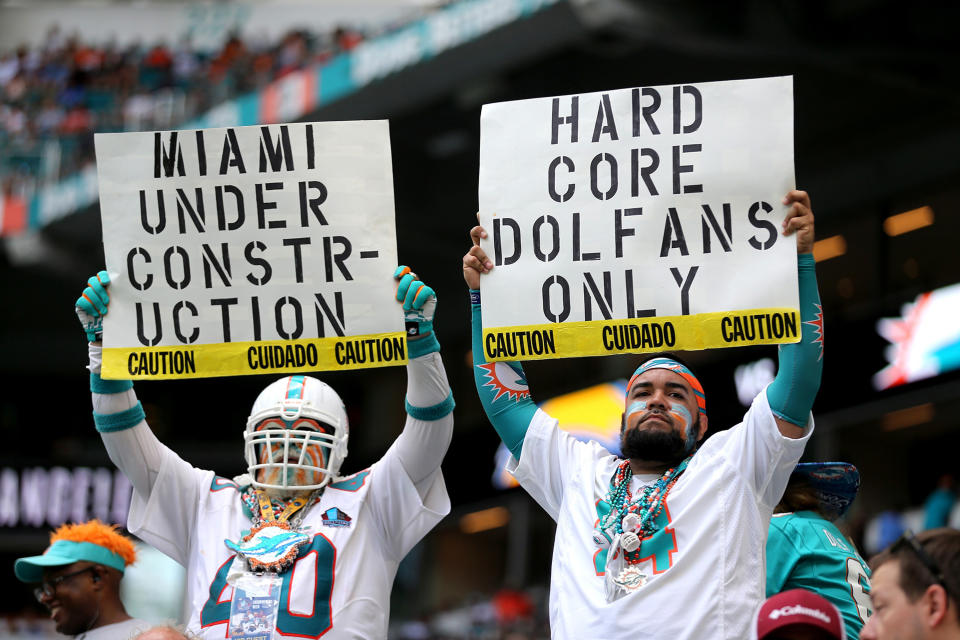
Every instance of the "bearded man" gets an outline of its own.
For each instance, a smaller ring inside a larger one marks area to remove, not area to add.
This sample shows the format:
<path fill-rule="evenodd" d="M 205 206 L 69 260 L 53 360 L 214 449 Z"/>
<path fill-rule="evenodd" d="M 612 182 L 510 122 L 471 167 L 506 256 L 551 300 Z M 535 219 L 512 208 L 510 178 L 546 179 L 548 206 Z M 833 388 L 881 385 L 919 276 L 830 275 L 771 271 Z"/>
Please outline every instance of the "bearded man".
<path fill-rule="evenodd" d="M 796 234 L 802 335 L 799 343 L 781 346 L 777 378 L 757 396 L 741 424 L 716 434 L 700 446 L 708 426 L 705 391 L 692 370 L 675 356 L 654 356 L 642 362 L 629 381 L 622 423 L 621 460 L 596 443 L 582 443 L 557 427 L 557 421 L 536 408 L 529 395 L 523 370 L 515 363 L 486 364 L 481 337 L 479 277 L 494 267 L 478 243 L 487 234 L 480 226 L 470 230 L 474 245 L 463 258 L 463 273 L 470 291 L 473 310 L 473 352 L 476 387 L 488 417 L 513 456 L 507 468 L 557 523 L 551 574 L 550 617 L 553 638 L 741 639 L 748 637 L 753 616 L 764 597 L 764 549 L 770 518 L 814 428 L 810 413 L 822 372 L 822 327 L 813 256 L 814 219 L 807 193 L 791 190 L 782 201 L 786 209 L 782 232 L 786 236 Z M 507 374 L 513 394 L 497 394 L 490 378 Z"/>

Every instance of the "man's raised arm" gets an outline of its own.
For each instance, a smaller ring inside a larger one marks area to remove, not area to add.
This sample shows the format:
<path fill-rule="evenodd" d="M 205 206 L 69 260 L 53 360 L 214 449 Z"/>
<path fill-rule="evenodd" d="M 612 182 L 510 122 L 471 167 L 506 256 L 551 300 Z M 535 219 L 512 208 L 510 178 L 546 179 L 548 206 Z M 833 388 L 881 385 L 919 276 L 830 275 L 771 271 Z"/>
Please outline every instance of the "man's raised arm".
<path fill-rule="evenodd" d="M 500 378 L 505 375 L 510 377 L 508 388 L 527 387 L 526 378 L 521 365 L 517 363 L 487 363 L 483 349 L 480 295 L 480 275 L 493 268 L 493 264 L 479 245 L 480 238 L 487 236 L 483 227 L 475 226 L 470 233 L 473 245 L 463 258 L 463 276 L 470 290 L 471 306 L 473 371 L 478 394 L 488 418 L 504 443 L 515 458 L 519 460 L 525 435 L 537 408 L 528 393 L 522 394 L 501 393 L 502 388 Z"/>
<path fill-rule="evenodd" d="M 408 338 L 407 390 L 406 403 L 407 420 L 403 431 L 396 441 L 397 451 L 402 465 L 423 499 L 434 472 L 439 468 L 452 439 L 454 402 L 440 354 L 440 346 L 433 327 L 437 298 L 434 290 L 419 280 L 409 267 L 399 266 L 393 276 L 398 280 L 396 299 L 403 307 Z"/>
<path fill-rule="evenodd" d="M 812 252 L 814 241 L 814 219 L 809 196 L 805 191 L 793 190 L 785 196 L 783 203 L 791 206 L 783 224 L 783 232 L 785 236 L 797 234 L 799 302 L 801 319 L 801 338 L 798 343 L 781 345 L 778 354 L 778 372 L 775 379 L 766 389 L 767 397 L 781 434 L 789 438 L 800 438 L 805 434 L 810 412 L 820 384 L 823 365 L 823 319 L 815 272 L 815 263 Z"/>
<path fill-rule="evenodd" d="M 105 270 L 88 279 L 88 285 L 75 303 L 75 310 L 89 341 L 89 366 L 94 420 L 97 431 L 101 434 L 110 459 L 127 476 L 137 493 L 144 497 L 148 496 L 158 475 L 166 448 L 155 436 L 147 425 L 143 409 L 135 394 L 131 380 L 103 380 L 100 375 L 102 359 L 102 328 L 103 318 L 108 311 L 110 278 Z"/>

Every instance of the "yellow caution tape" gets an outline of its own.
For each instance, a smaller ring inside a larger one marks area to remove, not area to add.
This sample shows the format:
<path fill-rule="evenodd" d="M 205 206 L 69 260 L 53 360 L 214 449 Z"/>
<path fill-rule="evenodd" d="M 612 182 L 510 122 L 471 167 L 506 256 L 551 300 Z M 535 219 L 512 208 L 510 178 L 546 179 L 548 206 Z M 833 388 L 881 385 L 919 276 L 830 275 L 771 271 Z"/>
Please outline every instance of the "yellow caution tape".
<path fill-rule="evenodd" d="M 680 350 L 692 350 L 764 344 L 794 343 L 800 341 L 801 329 L 798 309 L 779 308 L 707 313 L 683 316 L 604 320 L 492 328 L 483 330 L 483 345 L 487 361 L 525 360 Z"/>
<path fill-rule="evenodd" d="M 290 340 L 205 344 L 199 345 L 116 348 L 104 348 L 101 376 L 105 379 L 171 379 L 213 377 L 270 373 L 288 373 L 327 370 L 343 370 L 402 365 L 407 363 L 407 344 L 404 332 L 367 335 Z"/>

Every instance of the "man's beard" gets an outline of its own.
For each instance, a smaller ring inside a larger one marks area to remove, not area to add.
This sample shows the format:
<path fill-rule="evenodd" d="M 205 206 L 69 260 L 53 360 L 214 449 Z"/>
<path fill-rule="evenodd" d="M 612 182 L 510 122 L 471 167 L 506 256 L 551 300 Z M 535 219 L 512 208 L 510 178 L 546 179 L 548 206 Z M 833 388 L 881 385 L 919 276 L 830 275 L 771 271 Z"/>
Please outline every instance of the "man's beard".
<path fill-rule="evenodd" d="M 623 432 L 621 439 L 621 451 L 626 458 L 654 462 L 660 462 L 671 466 L 683 460 L 687 455 L 687 440 L 679 433 L 673 429 L 668 430 L 643 428 L 641 424 Z"/>

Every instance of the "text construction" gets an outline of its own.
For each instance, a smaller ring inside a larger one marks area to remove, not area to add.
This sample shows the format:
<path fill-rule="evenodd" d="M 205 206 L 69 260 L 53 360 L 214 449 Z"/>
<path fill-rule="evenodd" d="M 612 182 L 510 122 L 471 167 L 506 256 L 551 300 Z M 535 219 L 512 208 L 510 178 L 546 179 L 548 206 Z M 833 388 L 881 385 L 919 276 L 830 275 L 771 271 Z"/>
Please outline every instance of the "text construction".
<path fill-rule="evenodd" d="M 268 126 L 96 135 L 96 145 L 106 266 L 111 277 L 109 310 L 104 323 L 104 377 L 126 379 L 200 377 L 387 366 L 407 362 L 402 313 L 394 298 L 393 271 L 397 261 L 389 133 L 386 121 L 281 124 Z"/>

